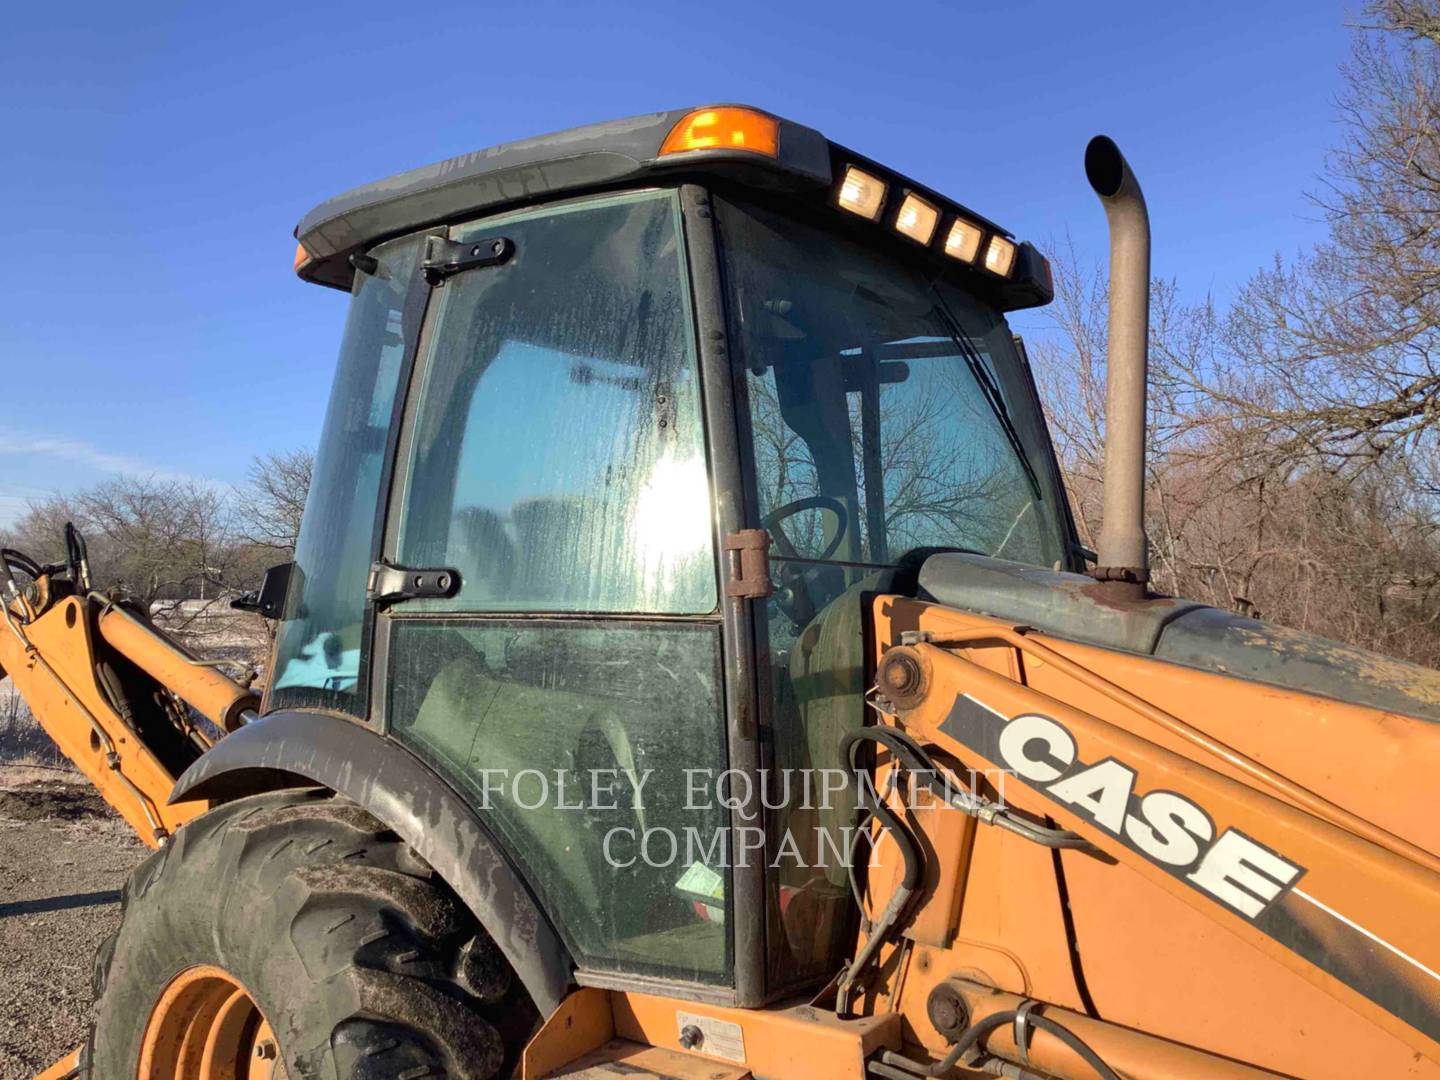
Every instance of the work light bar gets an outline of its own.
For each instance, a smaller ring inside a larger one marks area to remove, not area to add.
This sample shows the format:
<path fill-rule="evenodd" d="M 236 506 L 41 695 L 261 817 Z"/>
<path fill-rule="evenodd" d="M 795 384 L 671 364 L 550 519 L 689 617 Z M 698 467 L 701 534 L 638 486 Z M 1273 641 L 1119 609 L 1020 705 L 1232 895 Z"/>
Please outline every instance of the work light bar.
<path fill-rule="evenodd" d="M 1018 260 L 1019 250 L 1015 242 L 999 234 L 993 226 L 983 225 L 961 212 L 948 212 L 943 205 L 914 190 L 902 188 L 891 197 L 891 182 L 883 176 L 854 164 L 836 163 L 840 178 L 833 195 L 833 205 L 868 221 L 888 224 L 895 232 L 927 248 L 937 247 L 948 257 L 1003 278 L 1010 278 Z"/>

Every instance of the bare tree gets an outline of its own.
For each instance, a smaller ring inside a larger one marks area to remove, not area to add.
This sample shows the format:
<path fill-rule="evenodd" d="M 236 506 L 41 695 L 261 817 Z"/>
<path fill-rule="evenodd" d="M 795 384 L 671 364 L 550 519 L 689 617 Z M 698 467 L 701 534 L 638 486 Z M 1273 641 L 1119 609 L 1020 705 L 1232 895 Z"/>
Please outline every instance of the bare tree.
<path fill-rule="evenodd" d="M 231 511 L 218 491 L 193 483 L 159 482 L 145 479 L 119 478 L 78 495 L 76 503 L 93 539 L 102 539 L 103 568 L 109 579 L 125 585 L 145 605 L 161 600 L 213 597 L 228 586 L 227 573 L 233 554 L 229 531 Z"/>
<path fill-rule="evenodd" d="M 847 508 L 845 534 L 859 545 L 853 553 L 838 552 L 836 558 L 878 559 L 881 535 L 886 539 L 886 559 L 918 546 L 971 543 L 994 548 L 1008 540 L 1007 531 L 1029 504 L 1022 468 L 1003 438 L 957 345 L 954 356 L 911 359 L 904 381 L 876 385 L 875 421 L 879 442 L 867 447 L 862 394 L 846 394 L 846 431 L 835 435 L 848 443 L 848 461 L 838 457 L 831 463 L 853 473 L 855 504 Z M 820 491 L 819 469 L 807 442 L 787 423 L 772 381 L 754 378 L 749 388 L 762 512 Z M 829 511 L 809 510 L 792 516 L 781 526 L 789 540 L 807 557 L 819 555 L 840 525 Z M 884 498 L 871 506 L 866 481 L 878 480 Z M 864 363 L 860 357 L 838 357 L 814 361 L 818 364 Z M 867 478 L 866 449 L 877 454 L 870 466 L 878 475 Z M 870 511 L 882 514 L 872 536 Z"/>
<path fill-rule="evenodd" d="M 1366 9 L 1371 21 L 1357 29 L 1351 59 L 1342 70 L 1345 88 L 1339 103 L 1342 138 L 1328 159 L 1324 189 L 1314 197 L 1328 224 L 1328 238 L 1309 254 L 1288 263 L 1280 259 L 1253 276 L 1227 319 L 1227 355 L 1222 362 L 1187 366 L 1180 372 L 1187 386 L 1213 406 L 1191 422 L 1229 424 L 1241 419 L 1267 434 L 1265 446 L 1288 457 L 1309 457 L 1337 469 L 1357 469 L 1381 457 L 1435 457 L 1440 429 L 1440 39 L 1433 30 L 1440 18 L 1440 0 L 1379 0 Z"/>
<path fill-rule="evenodd" d="M 33 505 L 14 529 L 16 544 L 40 560 L 55 561 L 63 556 L 63 524 L 72 520 L 88 538 L 91 564 L 97 583 L 123 586 L 144 605 L 195 598 L 214 598 L 233 586 L 230 577 L 236 553 L 230 529 L 232 510 L 218 491 L 199 484 L 123 476 L 68 497 L 59 497 Z"/>
<path fill-rule="evenodd" d="M 292 553 L 296 545 L 314 464 L 314 455 L 305 449 L 256 455 L 250 467 L 248 484 L 236 491 L 236 507 L 240 537 L 245 543 Z"/>

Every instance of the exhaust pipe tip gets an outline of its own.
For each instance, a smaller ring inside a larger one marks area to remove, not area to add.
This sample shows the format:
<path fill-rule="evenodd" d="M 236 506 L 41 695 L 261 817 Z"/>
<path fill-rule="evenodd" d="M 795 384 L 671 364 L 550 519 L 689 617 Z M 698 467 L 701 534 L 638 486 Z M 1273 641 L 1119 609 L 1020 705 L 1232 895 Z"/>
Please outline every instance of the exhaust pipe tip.
<path fill-rule="evenodd" d="M 1129 171 L 1126 161 L 1115 142 L 1108 136 L 1102 134 L 1094 136 L 1087 145 L 1084 156 L 1084 166 L 1087 179 L 1099 198 L 1110 199 L 1118 195 L 1125 185 L 1126 175 Z"/>

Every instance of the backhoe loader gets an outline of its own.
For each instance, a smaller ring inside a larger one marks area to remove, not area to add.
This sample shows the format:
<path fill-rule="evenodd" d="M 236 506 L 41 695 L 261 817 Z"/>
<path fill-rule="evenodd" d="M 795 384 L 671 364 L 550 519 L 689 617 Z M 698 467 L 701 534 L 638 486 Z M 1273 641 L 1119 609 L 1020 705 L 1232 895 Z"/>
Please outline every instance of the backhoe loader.
<path fill-rule="evenodd" d="M 1092 553 L 1078 539 L 1024 348 L 1005 317 L 1053 298 L 1046 258 L 983 215 L 799 124 L 751 107 L 720 105 L 613 121 L 466 155 L 356 189 L 322 204 L 298 224 L 297 276 L 352 295 L 298 548 L 243 604 L 276 624 L 263 696 L 172 642 L 121 589 L 92 582 L 83 536 L 71 529 L 59 563 L 5 551 L 0 663 L 59 746 L 154 849 L 124 886 L 122 923 L 95 958 L 96 1018 L 88 1040 L 44 1075 L 109 1079 L 494 1077 L 881 1078 L 1440 1078 L 1440 673 L 1150 591 L 1143 516 L 1149 229 L 1140 185 L 1111 139 L 1090 142 L 1084 170 L 1109 219 L 1111 275 L 1103 530 Z"/>

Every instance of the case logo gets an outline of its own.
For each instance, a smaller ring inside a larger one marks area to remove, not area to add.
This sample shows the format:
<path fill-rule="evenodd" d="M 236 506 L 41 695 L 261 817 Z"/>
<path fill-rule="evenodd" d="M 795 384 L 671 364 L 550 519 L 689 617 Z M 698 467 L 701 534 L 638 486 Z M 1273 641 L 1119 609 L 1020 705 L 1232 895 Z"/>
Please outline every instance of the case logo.
<path fill-rule="evenodd" d="M 1137 771 L 1112 756 L 1090 763 L 1080 760 L 1076 741 L 1064 725 L 1050 717 L 1033 712 L 1007 719 L 967 695 L 966 699 L 998 720 L 993 758 L 1058 803 L 1102 829 L 1145 858 L 1248 919 L 1257 919 L 1299 881 L 1305 870 L 1234 827 L 1218 833 L 1212 818 L 1199 804 L 1176 792 L 1159 789 L 1140 794 L 1136 790 Z M 954 711 L 946 726 L 957 718 Z"/>

